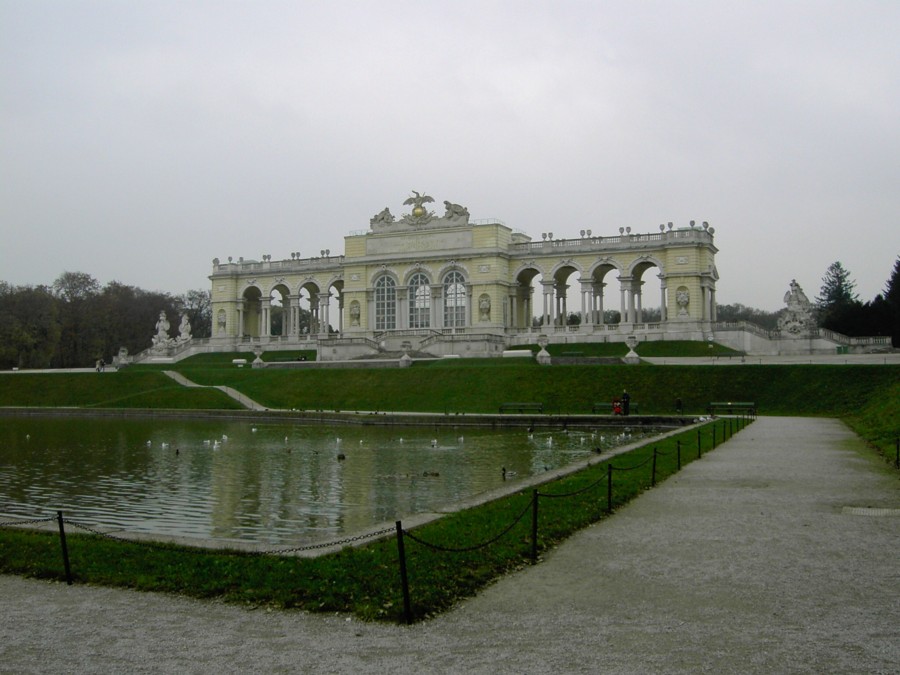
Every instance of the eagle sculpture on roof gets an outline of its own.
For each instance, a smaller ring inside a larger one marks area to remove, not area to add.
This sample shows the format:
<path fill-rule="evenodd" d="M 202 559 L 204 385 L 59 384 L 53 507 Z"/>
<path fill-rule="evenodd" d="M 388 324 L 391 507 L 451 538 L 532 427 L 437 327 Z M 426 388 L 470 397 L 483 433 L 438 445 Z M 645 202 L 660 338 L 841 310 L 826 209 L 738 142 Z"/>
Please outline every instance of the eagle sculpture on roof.
<path fill-rule="evenodd" d="M 434 202 L 435 200 L 430 196 L 420 193 L 416 191 L 412 191 L 415 197 L 410 197 L 404 201 L 404 205 L 413 205 L 416 207 L 421 207 L 425 203 Z"/>

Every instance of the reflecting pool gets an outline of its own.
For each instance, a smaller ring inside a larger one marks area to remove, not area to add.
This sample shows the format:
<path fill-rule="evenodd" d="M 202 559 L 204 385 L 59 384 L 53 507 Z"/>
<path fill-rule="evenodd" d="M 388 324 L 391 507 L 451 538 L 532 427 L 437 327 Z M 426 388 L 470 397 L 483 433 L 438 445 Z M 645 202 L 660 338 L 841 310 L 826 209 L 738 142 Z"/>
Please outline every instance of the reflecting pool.
<path fill-rule="evenodd" d="M 240 421 L 29 417 L 1 419 L 0 429 L 0 518 L 41 518 L 63 510 L 67 518 L 93 527 L 167 537 L 190 537 L 207 540 L 248 541 L 276 546 L 300 546 L 339 537 L 441 507 L 504 485 L 503 468 L 507 470 L 507 480 L 518 480 L 589 457 L 595 447 L 609 448 L 656 431 L 637 429 L 623 437 L 621 427 L 564 433 L 441 427 L 314 426 Z"/>

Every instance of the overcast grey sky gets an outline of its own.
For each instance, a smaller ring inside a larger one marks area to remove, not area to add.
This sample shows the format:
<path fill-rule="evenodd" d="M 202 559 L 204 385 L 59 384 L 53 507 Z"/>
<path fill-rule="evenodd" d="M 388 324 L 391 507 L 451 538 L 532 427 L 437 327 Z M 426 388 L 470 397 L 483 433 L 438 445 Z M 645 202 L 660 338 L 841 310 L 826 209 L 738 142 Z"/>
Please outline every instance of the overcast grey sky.
<path fill-rule="evenodd" d="M 467 206 L 474 219 L 494 217 L 537 238 L 550 229 L 556 238 L 577 237 L 580 229 L 611 236 L 622 226 L 653 233 L 664 222 L 708 221 L 716 230 L 719 301 L 777 310 L 793 277 L 812 299 L 829 264 L 839 259 L 849 271 L 864 302 L 883 290 L 900 248 L 900 1 L 530 1 L 172 1 L 0 0 L 0 279 L 15 284 L 50 284 L 63 270 L 173 293 L 208 287 L 212 258 L 313 255 L 326 248 L 340 254 L 345 234 L 369 228 L 369 218 L 387 205 L 396 215 L 412 189 Z"/>

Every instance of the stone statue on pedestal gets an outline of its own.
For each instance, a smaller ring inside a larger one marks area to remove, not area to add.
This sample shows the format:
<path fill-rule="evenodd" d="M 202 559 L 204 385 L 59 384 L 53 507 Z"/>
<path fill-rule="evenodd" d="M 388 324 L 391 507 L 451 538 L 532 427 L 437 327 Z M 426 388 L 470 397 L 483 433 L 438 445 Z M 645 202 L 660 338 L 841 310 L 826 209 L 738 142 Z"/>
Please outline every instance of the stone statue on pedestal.
<path fill-rule="evenodd" d="M 790 289 L 784 296 L 784 301 L 787 306 L 778 319 L 778 329 L 792 337 L 806 337 L 816 328 L 813 316 L 813 307 L 796 280 L 791 280 Z"/>

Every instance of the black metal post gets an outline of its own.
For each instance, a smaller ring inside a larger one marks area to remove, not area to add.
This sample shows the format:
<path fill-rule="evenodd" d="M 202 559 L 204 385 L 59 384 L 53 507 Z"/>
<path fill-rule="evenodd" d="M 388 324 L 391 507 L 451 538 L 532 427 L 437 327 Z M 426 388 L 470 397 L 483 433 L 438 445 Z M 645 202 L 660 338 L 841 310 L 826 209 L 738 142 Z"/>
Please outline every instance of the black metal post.
<path fill-rule="evenodd" d="M 403 532 L 400 520 L 397 520 L 396 526 L 401 579 L 404 613 L 405 622 L 409 625 L 412 623 L 412 619 L 410 599 L 404 546 L 403 536 Z"/>
<path fill-rule="evenodd" d="M 714 450 L 716 447 L 716 424 L 714 421 L 712 425 L 712 449 Z"/>
<path fill-rule="evenodd" d="M 538 489 L 533 489 L 532 508 L 532 532 L 531 537 L 532 541 L 531 560 L 534 565 L 537 561 L 537 551 L 538 547 L 537 543 L 538 525 Z"/>
<path fill-rule="evenodd" d="M 64 527 L 63 514 L 61 510 L 57 512 L 57 516 L 64 566 L 67 584 L 72 585 L 73 583 L 69 558 Z"/>
<path fill-rule="evenodd" d="M 653 452 L 652 464 L 651 479 L 651 487 L 655 487 L 656 483 L 657 454 L 657 449 L 654 445 Z"/>
<path fill-rule="evenodd" d="M 681 469 L 681 442 L 679 438 L 676 443 L 677 463 L 677 468 L 679 472 Z"/>
<path fill-rule="evenodd" d="M 698 428 L 697 433 L 698 458 L 702 458 L 702 444 L 701 429 Z"/>
<path fill-rule="evenodd" d="M 608 468 L 607 491 L 607 510 L 608 514 L 612 514 L 613 504 L 612 500 L 613 498 L 613 467 L 611 463 L 606 467 Z"/>

